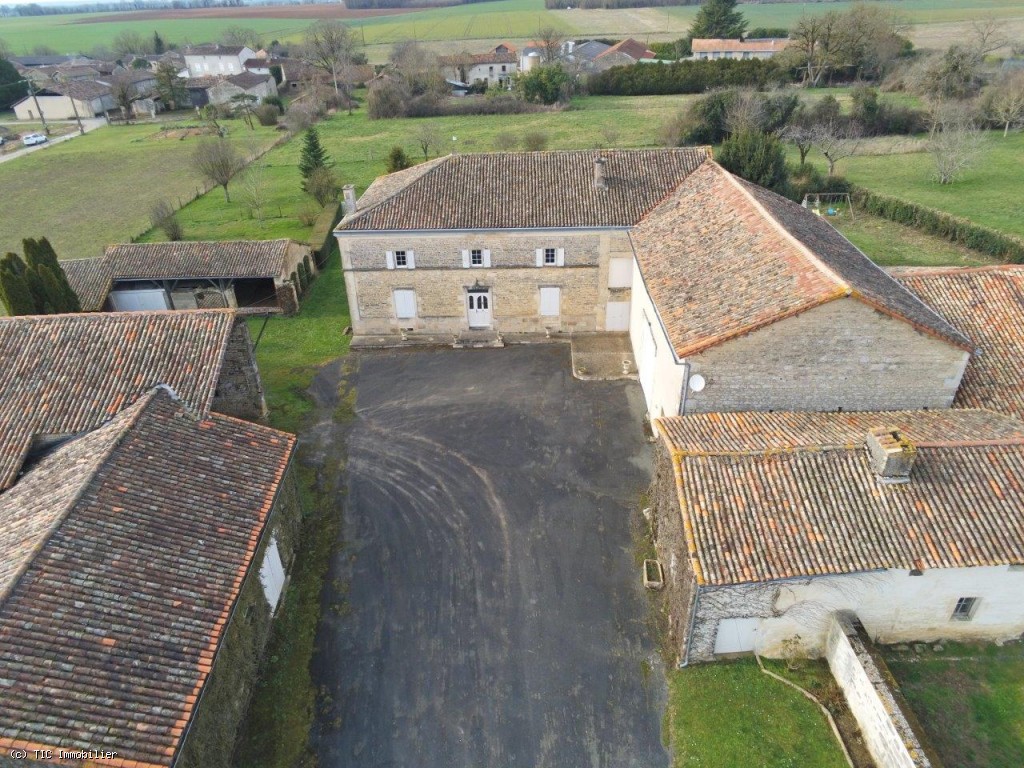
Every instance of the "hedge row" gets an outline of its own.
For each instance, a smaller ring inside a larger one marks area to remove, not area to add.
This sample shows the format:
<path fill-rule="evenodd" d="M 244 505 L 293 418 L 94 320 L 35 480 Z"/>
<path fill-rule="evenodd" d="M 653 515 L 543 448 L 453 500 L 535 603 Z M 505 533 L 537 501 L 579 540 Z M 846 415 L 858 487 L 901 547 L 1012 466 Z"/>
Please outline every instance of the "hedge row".
<path fill-rule="evenodd" d="M 664 95 L 701 93 L 714 88 L 737 86 L 748 86 L 762 89 L 766 87 L 791 81 L 789 73 L 783 70 L 772 60 L 751 59 L 747 60 L 722 59 L 718 60 L 686 60 L 669 63 L 640 63 L 630 66 L 616 66 L 587 79 L 587 91 L 592 95 Z"/>
<path fill-rule="evenodd" d="M 341 219 L 342 204 L 336 201 L 328 204 L 318 216 L 314 224 L 308 243 L 316 255 L 317 264 L 322 266 L 329 254 L 332 246 L 334 225 Z"/>
<path fill-rule="evenodd" d="M 1024 240 L 943 212 L 897 198 L 878 194 L 861 187 L 853 187 L 852 196 L 855 203 L 866 212 L 964 246 L 993 257 L 1013 263 L 1024 263 Z"/>

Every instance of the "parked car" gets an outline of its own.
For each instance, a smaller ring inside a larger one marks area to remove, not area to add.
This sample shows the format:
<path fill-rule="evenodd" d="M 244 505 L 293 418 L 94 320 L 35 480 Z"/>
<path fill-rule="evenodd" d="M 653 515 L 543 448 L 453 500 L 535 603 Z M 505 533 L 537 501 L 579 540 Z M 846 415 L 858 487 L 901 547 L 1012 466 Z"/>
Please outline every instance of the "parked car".
<path fill-rule="evenodd" d="M 37 133 L 33 133 L 27 135 L 22 138 L 22 143 L 26 146 L 31 146 L 45 143 L 49 140 L 45 135 Z"/>

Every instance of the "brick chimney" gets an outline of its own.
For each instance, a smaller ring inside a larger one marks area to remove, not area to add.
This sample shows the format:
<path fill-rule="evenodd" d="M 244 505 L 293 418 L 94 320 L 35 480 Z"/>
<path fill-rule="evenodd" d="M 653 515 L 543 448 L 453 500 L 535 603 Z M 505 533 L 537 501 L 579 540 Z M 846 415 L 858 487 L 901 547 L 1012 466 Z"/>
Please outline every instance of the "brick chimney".
<path fill-rule="evenodd" d="M 910 474 L 915 460 L 917 448 L 896 429 L 885 427 L 878 427 L 868 430 L 866 444 L 872 468 L 882 483 L 905 483 L 910 481 Z"/>
<path fill-rule="evenodd" d="M 356 212 L 356 201 L 354 185 L 348 184 L 343 187 L 344 203 L 344 215 L 350 215 Z"/>
<path fill-rule="evenodd" d="M 594 185 L 596 189 L 602 190 L 606 190 L 608 186 L 605 170 L 606 158 L 599 156 L 594 159 Z"/>

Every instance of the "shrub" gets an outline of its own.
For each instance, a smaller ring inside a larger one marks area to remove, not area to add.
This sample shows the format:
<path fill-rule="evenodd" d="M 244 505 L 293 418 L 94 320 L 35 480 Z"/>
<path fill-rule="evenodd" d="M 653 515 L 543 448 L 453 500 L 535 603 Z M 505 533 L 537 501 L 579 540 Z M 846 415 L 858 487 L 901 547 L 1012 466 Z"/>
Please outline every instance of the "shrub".
<path fill-rule="evenodd" d="M 515 134 L 507 131 L 496 134 L 493 141 L 493 146 L 496 151 L 512 151 L 519 145 L 519 137 Z"/>
<path fill-rule="evenodd" d="M 313 226 L 317 219 L 320 213 L 320 208 L 311 200 L 299 207 L 297 215 L 299 222 L 304 226 Z"/>
<path fill-rule="evenodd" d="M 925 233 L 935 235 L 996 258 L 1015 263 L 1024 263 L 1024 240 L 973 223 L 968 220 L 897 198 L 877 194 L 860 187 L 853 187 L 853 198 L 857 205 L 870 214 L 912 227 Z"/>
<path fill-rule="evenodd" d="M 172 206 L 164 199 L 154 204 L 150 210 L 150 222 L 152 227 L 163 232 L 169 241 L 175 242 L 183 239 L 183 227 L 178 219 Z"/>
<path fill-rule="evenodd" d="M 758 185 L 783 194 L 788 191 L 788 171 L 785 160 L 785 154 L 781 143 L 775 136 L 755 131 L 744 131 L 724 140 L 717 158 L 720 165 L 735 174 Z"/>
<path fill-rule="evenodd" d="M 254 113 L 258 121 L 261 126 L 274 126 L 278 124 L 280 113 L 276 106 L 267 104 L 263 104 L 254 109 Z"/>
<path fill-rule="evenodd" d="M 546 133 L 538 131 L 531 131 L 523 135 L 522 140 L 523 149 L 530 152 L 543 150 L 547 147 L 548 141 L 548 137 Z"/>
<path fill-rule="evenodd" d="M 412 164 L 406 153 L 402 147 L 396 145 L 392 147 L 388 155 L 386 173 L 392 173 L 409 168 Z"/>
<path fill-rule="evenodd" d="M 283 99 L 278 95 L 271 95 L 263 98 L 263 104 L 273 106 L 278 109 L 279 114 L 283 115 L 285 111 L 285 105 Z"/>
<path fill-rule="evenodd" d="M 384 119 L 401 117 L 405 115 L 405 103 L 409 100 L 409 95 L 404 87 L 396 82 L 382 82 L 370 88 L 367 97 L 367 112 L 370 119 Z"/>
<path fill-rule="evenodd" d="M 293 105 L 288 111 L 284 119 L 285 124 L 290 133 L 298 133 L 307 129 L 314 125 L 316 121 L 316 113 L 314 109 L 306 105 Z"/>
<path fill-rule="evenodd" d="M 333 201 L 337 201 L 341 188 L 341 184 L 337 176 L 332 169 L 322 166 L 313 170 L 304 183 L 303 189 L 314 198 L 320 206 L 324 206 Z"/>

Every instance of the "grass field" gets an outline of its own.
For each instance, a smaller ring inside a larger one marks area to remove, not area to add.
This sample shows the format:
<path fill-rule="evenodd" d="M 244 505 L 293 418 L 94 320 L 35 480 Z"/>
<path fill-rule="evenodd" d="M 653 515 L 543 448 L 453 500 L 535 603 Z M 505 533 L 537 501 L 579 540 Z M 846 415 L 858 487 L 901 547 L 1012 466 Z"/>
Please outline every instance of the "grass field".
<path fill-rule="evenodd" d="M 988 132 L 984 149 L 974 166 L 962 179 L 950 185 L 940 185 L 933 180 L 933 158 L 926 152 L 903 153 L 896 155 L 863 155 L 840 161 L 839 172 L 855 183 L 877 192 L 898 197 L 964 217 L 976 223 L 1024 237 L 1024 216 L 1020 215 L 1024 183 L 1024 133 L 1017 133 L 1005 138 L 998 132 Z M 812 152 L 810 159 L 824 169 L 825 165 L 819 154 Z"/>
<path fill-rule="evenodd" d="M 764 768 L 845 768 L 847 764 L 822 712 L 798 692 L 763 674 L 753 659 L 704 665 L 669 672 L 669 702 L 666 722 L 675 768 L 731 768 L 737 766 Z M 810 663 L 798 673 L 783 672 L 778 665 L 771 665 L 773 670 L 793 680 L 819 697 L 831 685 L 831 677 L 824 663 Z"/>
<path fill-rule="evenodd" d="M 369 46 L 385 46 L 400 40 L 488 42 L 501 39 L 520 41 L 530 38 L 540 25 L 551 25 L 573 36 L 633 36 L 646 40 L 674 39 L 686 33 L 697 11 L 697 6 L 616 10 L 584 10 L 546 11 L 541 0 L 500 0 L 488 3 L 430 9 L 398 16 L 355 19 L 350 24 L 361 29 Z M 86 51 L 97 45 L 108 45 L 121 30 L 131 30 L 147 36 L 157 29 L 164 38 L 179 43 L 213 41 L 226 27 L 242 25 L 256 29 L 268 39 L 295 40 L 309 23 L 307 18 L 208 18 L 80 23 L 87 15 L 53 16 L 0 19 L 0 35 L 18 52 L 29 52 L 35 45 L 47 45 L 63 52 Z M 1024 0 L 902 0 L 884 3 L 898 10 L 911 27 L 910 36 L 929 38 L 929 27 L 944 27 L 990 14 L 1010 26 L 1024 24 Z M 851 6 L 850 2 L 821 3 L 765 3 L 746 5 L 742 9 L 751 26 L 790 26 L 804 14 L 818 14 Z M 380 51 L 373 51 L 373 59 L 382 59 Z"/>
<path fill-rule="evenodd" d="M 1018 642 L 1003 646 L 947 644 L 942 652 L 936 653 L 929 649 L 921 656 L 911 651 L 887 653 L 887 662 L 932 743 L 945 765 L 958 768 L 1018 768 L 1024 764 L 1024 647 Z"/>
<path fill-rule="evenodd" d="M 846 237 L 881 266 L 982 266 L 994 263 L 991 259 L 977 252 L 949 242 L 937 237 L 921 233 L 911 228 L 860 212 L 853 218 L 847 216 L 828 218 L 830 222 Z"/>
<path fill-rule="evenodd" d="M 101 128 L 90 133 L 0 165 L 0 188 L 5 189 L 4 203 L 0 208 L 0 251 L 21 250 L 22 238 L 48 236 L 62 258 L 98 257 L 106 244 L 126 241 L 149 228 L 148 211 L 157 200 L 188 200 L 203 183 L 189 165 L 189 157 L 196 140 L 153 139 L 157 129 L 152 124 Z M 259 128 L 251 133 L 240 121 L 233 121 L 229 138 L 244 151 L 253 137 L 264 147 L 276 138 L 273 129 Z"/>

